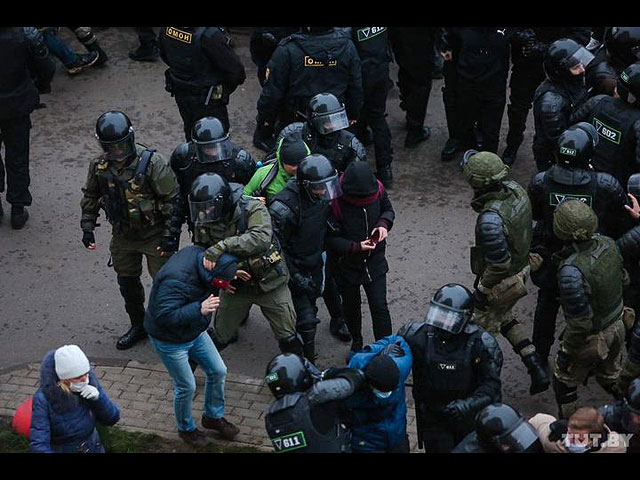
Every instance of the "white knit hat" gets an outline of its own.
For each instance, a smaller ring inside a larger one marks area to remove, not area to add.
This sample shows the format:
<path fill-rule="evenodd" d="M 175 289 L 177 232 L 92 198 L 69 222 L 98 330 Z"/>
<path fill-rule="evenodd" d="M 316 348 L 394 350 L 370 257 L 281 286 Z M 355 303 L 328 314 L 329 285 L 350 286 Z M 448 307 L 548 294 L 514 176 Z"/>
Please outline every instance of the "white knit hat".
<path fill-rule="evenodd" d="M 77 345 L 66 345 L 55 350 L 54 359 L 55 369 L 56 373 L 61 380 L 79 377 L 89 372 L 90 368 L 90 363 L 83 351 Z"/>

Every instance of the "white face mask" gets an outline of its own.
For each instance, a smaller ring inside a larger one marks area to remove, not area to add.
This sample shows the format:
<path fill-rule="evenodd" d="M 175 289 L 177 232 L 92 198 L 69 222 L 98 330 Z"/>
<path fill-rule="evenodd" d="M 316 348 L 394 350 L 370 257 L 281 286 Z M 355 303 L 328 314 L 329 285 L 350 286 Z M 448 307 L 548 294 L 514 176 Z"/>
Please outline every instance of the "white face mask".
<path fill-rule="evenodd" d="M 589 445 L 585 445 L 570 443 L 569 438 L 565 436 L 564 443 L 565 447 L 568 449 L 570 453 L 588 453 L 586 452 L 591 449 Z"/>
<path fill-rule="evenodd" d="M 394 391 L 383 392 L 374 388 L 372 388 L 374 395 L 381 399 L 385 399 L 389 397 L 390 397 L 393 392 Z"/>
<path fill-rule="evenodd" d="M 82 391 L 88 384 L 88 380 L 84 382 L 73 382 L 70 384 L 70 388 L 72 392 L 78 393 Z"/>

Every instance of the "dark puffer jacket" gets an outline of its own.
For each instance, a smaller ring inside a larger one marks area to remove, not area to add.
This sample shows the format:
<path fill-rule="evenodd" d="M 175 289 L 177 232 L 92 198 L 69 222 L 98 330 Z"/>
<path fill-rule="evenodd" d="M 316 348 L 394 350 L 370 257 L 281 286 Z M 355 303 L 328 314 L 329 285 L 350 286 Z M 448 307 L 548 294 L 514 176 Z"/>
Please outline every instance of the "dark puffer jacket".
<path fill-rule="evenodd" d="M 359 243 L 370 237 L 372 230 L 377 227 L 383 227 L 390 231 L 393 225 L 395 214 L 383 185 L 374 176 L 367 162 L 354 162 L 340 178 L 343 195 L 332 201 L 332 211 L 329 223 L 327 243 L 330 264 L 338 283 L 351 285 L 367 283 L 388 272 L 388 264 L 385 256 L 386 240 L 377 244 L 375 250 L 362 251 Z M 362 192 L 375 192 L 363 197 Z"/>
<path fill-rule="evenodd" d="M 68 394 L 58 386 L 59 378 L 55 372 L 54 349 L 45 355 L 40 371 L 40 387 L 34 396 L 30 433 L 30 448 L 32 452 L 47 453 L 105 453 L 96 427 L 96 422 L 109 426 L 118 422 L 120 415 L 119 407 L 110 400 L 98 381 L 95 371 L 91 369 L 89 376 L 89 384 L 97 388 L 100 396 L 95 400 L 85 400 L 77 394 Z"/>
<path fill-rule="evenodd" d="M 213 277 L 213 273 L 206 270 L 202 265 L 205 248 L 197 246 L 188 246 L 173 255 L 155 276 L 144 323 L 144 328 L 150 336 L 162 341 L 174 343 L 186 343 L 193 340 L 206 330 L 211 320 L 211 315 L 205 316 L 201 313 L 201 303 L 212 293 L 214 288 L 211 284 Z"/>

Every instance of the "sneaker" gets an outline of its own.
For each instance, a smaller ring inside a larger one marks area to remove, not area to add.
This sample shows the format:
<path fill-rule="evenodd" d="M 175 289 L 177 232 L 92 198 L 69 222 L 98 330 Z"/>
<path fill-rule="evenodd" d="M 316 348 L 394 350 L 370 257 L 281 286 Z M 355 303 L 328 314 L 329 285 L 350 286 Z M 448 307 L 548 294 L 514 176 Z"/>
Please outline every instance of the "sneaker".
<path fill-rule="evenodd" d="M 228 440 L 232 440 L 239 432 L 239 428 L 229 422 L 223 417 L 218 419 L 209 417 L 203 414 L 202 419 L 202 427 L 213 430 L 218 432 L 224 439 Z"/>
<path fill-rule="evenodd" d="M 159 53 L 157 45 L 153 44 L 152 46 L 143 46 L 141 45 L 135 50 L 128 53 L 129 58 L 135 61 L 144 62 L 153 62 L 157 60 Z"/>
<path fill-rule="evenodd" d="M 86 54 L 81 54 L 77 56 L 78 58 L 76 62 L 72 64 L 66 66 L 67 70 L 70 75 L 74 75 L 79 73 L 90 66 L 96 63 L 99 57 L 99 53 L 94 51 Z"/>
<path fill-rule="evenodd" d="M 179 431 L 178 433 L 181 439 L 187 443 L 191 445 L 199 447 L 203 447 L 209 444 L 210 442 L 206 437 L 205 433 L 197 429 L 190 431 Z"/>
<path fill-rule="evenodd" d="M 12 205 L 11 212 L 11 224 L 12 228 L 18 230 L 23 228 L 27 221 L 29 217 L 28 212 L 25 207 L 21 206 L 17 207 Z"/>

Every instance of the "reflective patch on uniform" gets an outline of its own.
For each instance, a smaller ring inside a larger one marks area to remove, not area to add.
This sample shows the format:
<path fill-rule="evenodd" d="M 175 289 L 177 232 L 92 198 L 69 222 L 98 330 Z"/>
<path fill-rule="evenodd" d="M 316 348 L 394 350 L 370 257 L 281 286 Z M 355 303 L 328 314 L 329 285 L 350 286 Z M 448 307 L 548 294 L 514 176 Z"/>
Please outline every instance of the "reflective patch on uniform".
<path fill-rule="evenodd" d="M 560 147 L 560 153 L 564 155 L 575 156 L 577 156 L 577 151 L 574 149 L 569 148 L 565 147 Z"/>
<path fill-rule="evenodd" d="M 299 431 L 294 433 L 280 437 L 275 438 L 271 439 L 276 453 L 280 453 L 294 450 L 306 447 L 307 446 L 305 437 L 303 431 Z"/>
<path fill-rule="evenodd" d="M 629 75 L 625 72 L 623 71 L 620 76 L 622 81 L 625 81 L 623 82 L 628 83 L 629 79 Z"/>
<path fill-rule="evenodd" d="M 622 133 L 614 128 L 608 126 L 598 119 L 594 117 L 593 121 L 597 131 L 600 136 L 609 141 L 616 144 L 620 144 L 621 140 Z"/>
<path fill-rule="evenodd" d="M 265 377 L 265 382 L 268 383 L 272 383 L 278 381 L 279 378 L 277 373 L 273 373 L 268 375 Z"/>
<path fill-rule="evenodd" d="M 438 369 L 444 371 L 455 371 L 457 370 L 457 366 L 455 363 L 439 362 L 438 365 Z"/>
<path fill-rule="evenodd" d="M 305 56 L 304 59 L 304 66 L 307 67 L 321 67 L 326 66 L 333 67 L 337 66 L 337 60 L 335 59 L 329 60 L 328 64 L 318 60 L 316 60 L 310 56 Z"/>
<path fill-rule="evenodd" d="M 564 199 L 569 198 L 573 198 L 578 200 L 586 204 L 590 207 L 592 207 L 592 195 L 578 195 L 574 194 L 554 193 L 549 193 L 549 205 L 554 207 L 559 205 Z"/>
<path fill-rule="evenodd" d="M 166 27 L 165 33 L 167 36 L 185 43 L 190 44 L 192 43 L 192 33 L 182 31 L 173 27 Z"/>
<path fill-rule="evenodd" d="M 387 30 L 387 27 L 366 27 L 357 30 L 357 37 L 360 42 L 368 40 L 382 33 Z"/>

